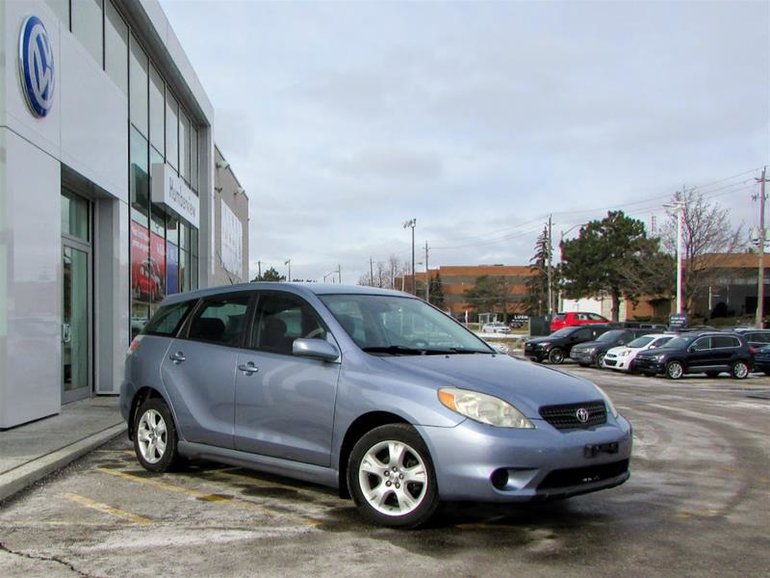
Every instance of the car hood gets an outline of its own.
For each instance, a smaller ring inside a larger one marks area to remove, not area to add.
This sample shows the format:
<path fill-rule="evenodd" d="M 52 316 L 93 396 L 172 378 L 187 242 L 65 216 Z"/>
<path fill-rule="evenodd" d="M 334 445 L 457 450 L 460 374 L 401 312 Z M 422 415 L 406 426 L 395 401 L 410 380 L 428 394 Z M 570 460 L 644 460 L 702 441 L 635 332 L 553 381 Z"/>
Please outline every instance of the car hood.
<path fill-rule="evenodd" d="M 488 394 L 505 400 L 513 404 L 530 418 L 539 418 L 538 408 L 547 405 L 568 404 L 603 399 L 592 383 L 584 379 L 563 373 L 557 370 L 506 356 L 480 354 L 476 355 L 445 355 L 381 358 L 383 362 L 416 376 L 435 387 L 452 386 Z"/>
<path fill-rule="evenodd" d="M 537 344 L 553 342 L 558 341 L 564 339 L 564 337 L 542 336 L 544 337 L 536 337 L 525 340 L 525 345 L 537 345 Z"/>

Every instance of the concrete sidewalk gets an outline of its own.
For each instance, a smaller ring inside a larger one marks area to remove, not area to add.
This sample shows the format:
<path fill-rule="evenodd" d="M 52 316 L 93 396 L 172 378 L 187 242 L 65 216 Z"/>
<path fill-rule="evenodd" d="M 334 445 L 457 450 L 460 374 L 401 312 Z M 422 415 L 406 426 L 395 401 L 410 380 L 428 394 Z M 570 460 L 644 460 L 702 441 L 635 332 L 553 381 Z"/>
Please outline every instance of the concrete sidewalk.
<path fill-rule="evenodd" d="M 0 502 L 70 463 L 85 454 L 126 432 L 126 425 L 120 414 L 117 397 L 95 397 L 62 406 L 60 414 L 0 432 Z"/>

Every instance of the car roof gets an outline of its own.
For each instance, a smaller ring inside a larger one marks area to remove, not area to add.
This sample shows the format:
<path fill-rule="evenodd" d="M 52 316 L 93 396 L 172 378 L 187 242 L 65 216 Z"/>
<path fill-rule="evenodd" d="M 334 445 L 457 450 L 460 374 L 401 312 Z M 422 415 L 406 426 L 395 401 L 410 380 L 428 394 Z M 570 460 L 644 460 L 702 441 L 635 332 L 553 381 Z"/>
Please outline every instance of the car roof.
<path fill-rule="evenodd" d="M 401 291 L 353 285 L 277 282 L 253 282 L 237 284 L 216 286 L 169 295 L 164 299 L 163 304 L 167 304 L 216 295 L 249 291 L 284 291 L 307 297 L 313 295 L 352 294 L 392 296 L 415 299 L 413 295 Z"/>

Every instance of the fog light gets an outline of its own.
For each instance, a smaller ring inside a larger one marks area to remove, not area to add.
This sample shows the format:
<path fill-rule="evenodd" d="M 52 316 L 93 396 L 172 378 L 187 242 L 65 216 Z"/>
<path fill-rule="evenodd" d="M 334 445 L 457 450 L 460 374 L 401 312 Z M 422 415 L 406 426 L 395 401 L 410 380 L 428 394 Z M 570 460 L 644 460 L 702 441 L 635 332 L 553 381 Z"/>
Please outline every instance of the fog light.
<path fill-rule="evenodd" d="M 508 469 L 498 469 L 491 474 L 490 480 L 492 484 L 496 489 L 500 490 L 504 490 L 508 483 L 509 478 Z"/>

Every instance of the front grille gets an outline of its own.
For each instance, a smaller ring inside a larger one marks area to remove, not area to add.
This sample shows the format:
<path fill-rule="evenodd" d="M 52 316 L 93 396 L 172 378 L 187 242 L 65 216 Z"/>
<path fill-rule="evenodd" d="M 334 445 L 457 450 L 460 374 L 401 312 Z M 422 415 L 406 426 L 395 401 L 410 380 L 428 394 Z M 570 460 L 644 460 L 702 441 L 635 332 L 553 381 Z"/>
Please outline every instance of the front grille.
<path fill-rule="evenodd" d="M 627 472 L 629 467 L 629 460 L 623 460 L 618 462 L 606 464 L 577 468 L 555 470 L 548 474 L 538 486 L 538 490 L 564 488 L 603 481 L 617 477 Z"/>
<path fill-rule="evenodd" d="M 585 429 L 606 423 L 607 418 L 606 411 L 606 404 L 602 401 L 593 401 L 591 402 L 563 405 L 545 406 L 540 408 L 539 412 L 542 418 L 557 429 Z M 586 419 L 581 421 L 581 417 Z"/>

